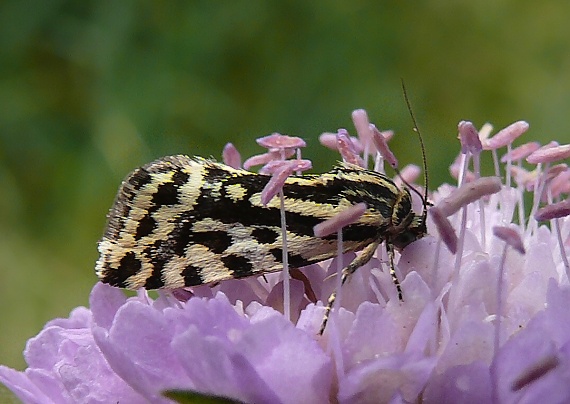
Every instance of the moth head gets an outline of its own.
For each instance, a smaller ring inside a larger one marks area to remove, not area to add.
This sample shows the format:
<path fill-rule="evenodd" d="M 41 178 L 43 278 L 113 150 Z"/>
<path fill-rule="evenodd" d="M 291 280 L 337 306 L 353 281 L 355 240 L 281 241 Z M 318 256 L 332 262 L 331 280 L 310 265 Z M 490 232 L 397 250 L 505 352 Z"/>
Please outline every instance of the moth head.
<path fill-rule="evenodd" d="M 390 240 L 390 243 L 399 250 L 403 249 L 411 243 L 424 237 L 427 233 L 426 222 L 426 218 L 425 213 L 421 215 L 416 215 L 405 229 Z"/>

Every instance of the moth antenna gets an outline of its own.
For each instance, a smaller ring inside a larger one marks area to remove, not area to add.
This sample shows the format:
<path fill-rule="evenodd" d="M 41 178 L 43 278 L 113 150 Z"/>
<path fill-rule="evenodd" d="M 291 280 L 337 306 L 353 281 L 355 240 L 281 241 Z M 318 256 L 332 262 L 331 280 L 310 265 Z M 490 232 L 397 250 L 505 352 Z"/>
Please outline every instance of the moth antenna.
<path fill-rule="evenodd" d="M 421 197 L 423 204 L 423 213 L 424 219 L 427 215 L 428 185 L 428 173 L 427 160 L 425 150 L 425 145 L 414 114 L 411 105 L 407 92 L 405 84 L 403 79 L 401 79 L 403 94 L 408 110 L 414 126 L 414 130 L 417 134 L 419 139 L 422 155 L 424 175 L 424 187 L 425 187 L 423 197 L 417 190 L 413 190 Z"/>
<path fill-rule="evenodd" d="M 424 195 L 423 195 L 414 187 L 405 180 L 401 174 L 400 170 L 398 168 L 394 167 L 393 168 L 393 169 L 404 185 L 413 192 L 417 194 L 420 198 L 421 199 L 424 206 L 425 206 L 425 202 Z"/>

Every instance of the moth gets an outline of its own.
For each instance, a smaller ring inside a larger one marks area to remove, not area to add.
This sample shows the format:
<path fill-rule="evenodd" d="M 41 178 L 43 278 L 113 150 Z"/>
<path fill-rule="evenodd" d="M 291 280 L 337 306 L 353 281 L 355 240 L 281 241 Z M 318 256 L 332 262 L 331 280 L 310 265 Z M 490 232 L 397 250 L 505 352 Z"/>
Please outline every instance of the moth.
<path fill-rule="evenodd" d="M 261 192 L 271 177 L 235 168 L 207 159 L 176 155 L 162 158 L 135 170 L 123 181 L 108 216 L 107 228 L 98 246 L 100 257 L 96 264 L 96 273 L 101 281 L 122 288 L 170 289 L 207 284 L 282 270 L 283 256 L 279 198 L 274 198 L 266 205 L 261 204 Z M 363 251 L 344 271 L 347 276 L 369 260 L 380 243 L 385 242 L 388 247 L 402 249 L 426 234 L 426 211 L 417 216 L 412 209 L 412 200 L 408 188 L 399 189 L 386 175 L 346 163 L 340 163 L 327 173 L 316 175 L 290 176 L 285 182 L 282 189 L 285 210 L 289 266 L 298 268 L 337 256 L 337 234 L 319 238 L 314 236 L 313 226 L 362 201 L 367 205 L 366 211 L 357 221 L 343 228 L 343 252 Z"/>

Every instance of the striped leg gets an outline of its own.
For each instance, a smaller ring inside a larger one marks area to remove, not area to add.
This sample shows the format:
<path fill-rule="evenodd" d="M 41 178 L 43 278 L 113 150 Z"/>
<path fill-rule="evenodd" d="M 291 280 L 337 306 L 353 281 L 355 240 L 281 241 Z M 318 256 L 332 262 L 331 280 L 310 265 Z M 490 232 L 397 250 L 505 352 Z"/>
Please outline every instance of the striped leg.
<path fill-rule="evenodd" d="M 400 283 L 397 277 L 394 264 L 394 248 L 391 244 L 387 244 L 387 251 L 389 256 L 390 264 L 390 274 L 393 282 L 396 287 L 398 295 L 399 300 L 403 302 L 403 295 Z"/>
<path fill-rule="evenodd" d="M 361 254 L 356 257 L 353 261 L 342 270 L 341 281 L 341 288 L 352 273 L 353 273 L 360 267 L 366 264 L 372 258 L 374 253 L 379 245 L 380 241 L 371 244 L 366 247 L 362 250 Z M 319 331 L 319 335 L 323 335 L 331 311 L 337 295 L 337 290 L 334 290 L 330 296 L 325 310 L 324 318 Z"/>

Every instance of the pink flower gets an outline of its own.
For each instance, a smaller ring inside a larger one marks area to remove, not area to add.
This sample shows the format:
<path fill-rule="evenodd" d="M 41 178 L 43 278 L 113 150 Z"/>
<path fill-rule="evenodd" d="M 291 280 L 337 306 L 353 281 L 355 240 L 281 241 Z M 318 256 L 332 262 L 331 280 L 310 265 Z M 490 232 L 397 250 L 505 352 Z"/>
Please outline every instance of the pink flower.
<path fill-rule="evenodd" d="M 168 389 L 191 390 L 253 403 L 493 402 L 497 403 L 526 402 L 564 403 L 570 401 L 570 298 L 568 257 L 570 222 L 565 209 L 538 214 L 543 195 L 551 206 L 567 206 L 551 195 L 547 164 L 537 167 L 531 192 L 536 192 L 529 216 L 524 205 L 527 183 L 522 183 L 516 188 L 500 184 L 499 177 L 466 182 L 470 152 L 466 154 L 457 173 L 463 188 L 442 184 L 430 197 L 437 214 L 428 216 L 428 235 L 396 253 L 395 263 L 404 298 L 402 302 L 392 281 L 387 251 L 382 245 L 370 262 L 354 273 L 342 289 L 323 335 L 318 335 L 327 300 L 337 285 L 337 260 L 345 267 L 355 256 L 355 252 L 303 268 L 290 281 L 291 322 L 283 316 L 283 281 L 280 273 L 193 288 L 191 292 L 162 292 L 153 300 L 143 291 L 128 299 L 117 289 L 98 283 L 92 291 L 89 308 L 76 308 L 67 319 L 52 320 L 25 348 L 28 367 L 23 373 L 0 366 L 0 380 L 26 403 L 117 402 L 172 402 L 162 395 Z M 484 149 L 493 149 L 520 136 L 529 126 L 519 121 L 486 142 Z M 549 225 L 538 223 L 535 217 L 551 219 Z M 470 191 L 486 184 L 485 192 Z M 457 252 L 453 255 L 445 245 L 453 245 Z M 315 296 L 306 293 L 309 284 Z"/>

